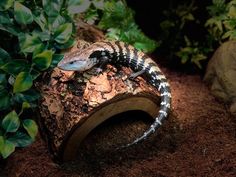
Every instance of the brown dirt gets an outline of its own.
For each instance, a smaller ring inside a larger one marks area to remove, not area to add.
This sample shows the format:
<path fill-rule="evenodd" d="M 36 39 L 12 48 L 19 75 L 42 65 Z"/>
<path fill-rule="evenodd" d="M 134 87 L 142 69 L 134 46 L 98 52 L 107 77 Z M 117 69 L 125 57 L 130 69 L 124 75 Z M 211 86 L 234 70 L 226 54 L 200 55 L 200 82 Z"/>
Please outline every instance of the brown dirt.
<path fill-rule="evenodd" d="M 79 177 L 92 177 L 96 176 L 109 177 L 123 176 L 136 177 L 154 177 L 194 176 L 235 177 L 236 173 L 236 119 L 230 116 L 225 105 L 217 101 L 209 92 L 198 75 L 188 75 L 164 70 L 168 77 L 171 85 L 173 98 L 173 108 L 174 116 L 171 116 L 157 133 L 142 143 L 136 146 L 121 150 L 114 150 L 110 144 L 124 138 L 129 142 L 146 129 L 150 124 L 150 120 L 145 114 L 133 112 L 118 116 L 100 126 L 90 134 L 81 147 L 78 157 L 78 161 L 72 162 L 65 164 L 58 164 L 53 161 L 43 140 L 39 136 L 34 144 L 27 148 L 17 150 L 7 161 L 5 166 L 2 170 L 6 176 L 13 177 L 17 176 L 22 177 L 39 177 L 43 176 L 58 177 L 66 176 Z M 146 120 L 136 118 L 137 115 L 147 118 Z"/>

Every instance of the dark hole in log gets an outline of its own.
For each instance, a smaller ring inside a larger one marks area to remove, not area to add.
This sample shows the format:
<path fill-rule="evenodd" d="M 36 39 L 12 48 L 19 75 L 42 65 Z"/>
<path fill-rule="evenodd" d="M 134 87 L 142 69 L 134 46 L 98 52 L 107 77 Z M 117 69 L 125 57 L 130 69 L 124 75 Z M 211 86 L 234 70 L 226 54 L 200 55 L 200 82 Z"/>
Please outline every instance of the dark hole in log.
<path fill-rule="evenodd" d="M 153 121 L 153 118 L 148 114 L 146 112 L 137 110 L 138 111 L 129 111 L 122 113 L 116 115 L 108 119 L 91 131 L 88 135 L 82 142 L 78 150 L 78 159 L 85 158 L 92 155 L 99 156 L 106 154 L 108 152 L 112 152 L 117 148 L 121 146 L 131 142 L 143 134 L 143 132 L 147 130 Z"/>

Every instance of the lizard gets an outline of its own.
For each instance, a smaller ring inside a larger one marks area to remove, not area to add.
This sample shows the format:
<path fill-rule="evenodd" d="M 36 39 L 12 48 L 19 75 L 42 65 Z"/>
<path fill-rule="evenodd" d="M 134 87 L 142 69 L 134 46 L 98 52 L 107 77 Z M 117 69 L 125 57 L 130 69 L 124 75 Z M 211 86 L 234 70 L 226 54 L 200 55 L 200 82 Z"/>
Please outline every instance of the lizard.
<path fill-rule="evenodd" d="M 146 54 L 138 50 L 131 45 L 120 41 L 105 41 L 99 41 L 92 44 L 86 48 L 81 51 L 76 51 L 72 52 L 64 57 L 57 65 L 59 69 L 74 71 L 83 72 L 90 69 L 96 65 L 100 63 L 101 64 L 108 62 L 112 64 L 117 64 L 130 67 L 134 71 L 133 76 L 135 77 L 141 74 L 147 75 L 148 80 L 150 84 L 157 88 L 160 93 L 161 100 L 159 113 L 155 120 L 152 124 L 149 129 L 144 132 L 143 135 L 136 139 L 132 142 L 122 147 L 128 147 L 137 143 L 145 139 L 153 133 L 158 128 L 162 125 L 164 119 L 167 118 L 171 105 L 171 97 L 170 86 L 165 76 L 160 69 L 156 63 Z"/>

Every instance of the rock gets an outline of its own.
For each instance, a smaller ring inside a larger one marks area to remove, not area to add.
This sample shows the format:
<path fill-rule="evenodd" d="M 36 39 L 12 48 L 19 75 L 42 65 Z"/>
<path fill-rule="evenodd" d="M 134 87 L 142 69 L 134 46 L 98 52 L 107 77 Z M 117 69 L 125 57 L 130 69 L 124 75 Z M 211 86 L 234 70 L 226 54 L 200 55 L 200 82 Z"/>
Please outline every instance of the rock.
<path fill-rule="evenodd" d="M 224 43 L 216 50 L 216 51 L 211 59 L 208 64 L 204 80 L 210 87 L 211 91 L 213 95 L 227 103 L 231 104 L 230 112 L 236 114 L 236 41 L 229 41 Z"/>

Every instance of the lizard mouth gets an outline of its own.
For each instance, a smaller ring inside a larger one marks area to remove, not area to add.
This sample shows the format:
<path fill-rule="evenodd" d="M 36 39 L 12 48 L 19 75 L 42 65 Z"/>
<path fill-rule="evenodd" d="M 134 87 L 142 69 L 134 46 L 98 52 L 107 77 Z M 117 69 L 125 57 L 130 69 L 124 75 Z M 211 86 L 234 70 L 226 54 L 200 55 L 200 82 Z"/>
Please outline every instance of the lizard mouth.
<path fill-rule="evenodd" d="M 77 60 L 64 62 L 63 60 L 59 62 L 57 66 L 60 69 L 70 71 L 77 71 L 82 72 L 91 68 L 92 67 L 91 62 L 88 62 L 88 60 Z"/>
<path fill-rule="evenodd" d="M 62 64 L 61 60 L 57 65 L 58 68 L 61 68 Z"/>
<path fill-rule="evenodd" d="M 65 61 L 64 63 L 63 58 L 57 65 L 58 68 L 63 69 L 63 66 L 65 65 Z"/>

